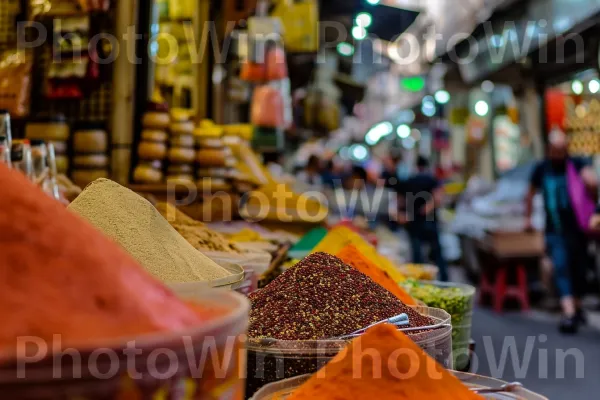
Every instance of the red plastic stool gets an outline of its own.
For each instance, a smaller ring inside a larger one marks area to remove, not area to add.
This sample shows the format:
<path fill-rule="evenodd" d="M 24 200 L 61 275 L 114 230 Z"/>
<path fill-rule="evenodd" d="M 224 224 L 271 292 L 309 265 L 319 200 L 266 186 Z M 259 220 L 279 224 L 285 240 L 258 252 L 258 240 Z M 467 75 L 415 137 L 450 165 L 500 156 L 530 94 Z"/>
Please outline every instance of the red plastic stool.
<path fill-rule="evenodd" d="M 511 298 L 519 301 L 522 310 L 525 311 L 529 310 L 528 283 L 526 267 L 520 263 L 516 265 L 516 284 L 508 284 L 507 279 L 509 263 L 503 261 L 493 273 L 494 280 L 493 284 L 489 279 L 489 274 L 484 271 L 482 274 L 479 287 L 479 303 L 483 304 L 485 296 L 489 295 L 493 302 L 494 310 L 499 313 L 503 312 L 504 303 L 507 298 Z"/>

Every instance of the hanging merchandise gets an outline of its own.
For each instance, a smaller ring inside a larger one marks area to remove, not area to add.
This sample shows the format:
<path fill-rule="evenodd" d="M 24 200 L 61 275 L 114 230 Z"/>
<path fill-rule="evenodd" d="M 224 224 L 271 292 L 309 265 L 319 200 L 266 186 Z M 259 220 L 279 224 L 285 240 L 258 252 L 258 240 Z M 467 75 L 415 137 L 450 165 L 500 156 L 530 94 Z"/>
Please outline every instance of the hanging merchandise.
<path fill-rule="evenodd" d="M 15 51 L 8 51 L 0 57 L 0 109 L 6 109 L 12 116 L 21 117 L 27 115 L 29 111 L 32 61 L 31 57 L 23 51 Z"/>
<path fill-rule="evenodd" d="M 261 83 L 265 81 L 266 77 L 266 73 L 265 64 L 248 61 L 242 63 L 240 75 L 240 78 L 245 81 L 250 82 Z"/>
<path fill-rule="evenodd" d="M 283 38 L 287 51 L 293 53 L 313 53 L 318 51 L 319 45 L 319 30 L 318 25 L 319 21 L 318 4 L 317 0 L 280 0 L 271 15 L 280 18 L 283 24 L 284 28 Z"/>
<path fill-rule="evenodd" d="M 50 65 L 47 77 L 47 87 L 46 96 L 51 99 L 80 99 L 84 97 L 85 93 L 99 84 L 100 72 L 99 64 L 94 61 L 98 59 L 97 49 L 88 45 L 90 34 L 90 18 L 85 16 L 62 19 L 60 23 L 54 24 L 54 35 L 59 38 L 58 47 L 53 50 L 53 61 Z"/>
<path fill-rule="evenodd" d="M 467 122 L 467 128 L 466 126 L 467 136 L 467 143 L 475 145 L 481 145 L 486 142 L 487 130 L 487 124 L 485 120 L 475 117 L 471 117 Z"/>
<path fill-rule="evenodd" d="M 110 0 L 30 0 L 29 3 L 30 17 L 31 19 L 41 15 L 57 16 L 64 15 L 70 15 L 95 11 L 107 11 L 110 7 Z"/>
<path fill-rule="evenodd" d="M 170 0 L 168 8 L 169 14 L 170 19 L 175 20 L 182 20 L 191 19 L 196 5 L 193 0 Z"/>
<path fill-rule="evenodd" d="M 281 46 L 275 44 L 268 49 L 266 53 L 266 77 L 267 81 L 273 81 L 280 80 L 284 79 L 288 77 L 288 72 L 286 60 L 285 52 Z"/>
<path fill-rule="evenodd" d="M 268 85 L 264 85 L 255 89 L 252 101 L 251 116 L 251 123 L 256 126 L 273 128 L 284 127 L 284 102 L 279 90 Z"/>

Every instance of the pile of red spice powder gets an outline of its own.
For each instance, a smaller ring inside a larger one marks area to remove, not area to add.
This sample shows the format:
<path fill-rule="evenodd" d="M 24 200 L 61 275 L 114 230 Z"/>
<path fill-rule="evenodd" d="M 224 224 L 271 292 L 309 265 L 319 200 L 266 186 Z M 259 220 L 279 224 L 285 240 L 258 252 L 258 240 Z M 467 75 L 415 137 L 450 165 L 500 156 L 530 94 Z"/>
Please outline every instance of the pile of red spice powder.
<path fill-rule="evenodd" d="M 404 313 L 408 314 L 411 328 L 430 325 L 434 322 L 428 317 L 422 315 L 405 305 L 395 296 L 367 276 L 333 256 L 325 253 L 316 253 L 307 257 L 262 289 L 250 295 L 252 306 L 250 320 L 249 336 L 255 338 L 273 338 L 283 340 L 318 340 L 346 335 L 388 318 Z"/>
<path fill-rule="evenodd" d="M 53 335 L 60 334 L 63 346 L 95 345 L 121 338 L 159 332 L 175 331 L 198 325 L 210 318 L 210 312 L 205 313 L 184 303 L 151 276 L 117 245 L 87 223 L 67 210 L 58 202 L 50 198 L 18 172 L 9 170 L 5 165 L 0 163 L 0 259 L 0 351 L 4 357 L 15 356 L 17 338 L 21 336 L 34 336 L 52 344 Z"/>

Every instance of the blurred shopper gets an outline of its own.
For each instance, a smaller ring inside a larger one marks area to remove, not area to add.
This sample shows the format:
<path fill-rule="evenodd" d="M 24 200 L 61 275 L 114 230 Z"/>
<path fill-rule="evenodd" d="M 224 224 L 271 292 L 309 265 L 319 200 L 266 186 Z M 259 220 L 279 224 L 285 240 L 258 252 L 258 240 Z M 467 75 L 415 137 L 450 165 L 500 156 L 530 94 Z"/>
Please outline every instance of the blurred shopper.
<path fill-rule="evenodd" d="M 384 159 L 383 166 L 383 170 L 381 174 L 381 178 L 384 182 L 385 187 L 395 189 L 399 181 L 399 177 L 398 170 L 401 164 L 402 160 L 402 155 L 401 150 L 392 148 L 388 158 Z"/>
<path fill-rule="evenodd" d="M 439 182 L 429 170 L 429 161 L 423 157 L 419 157 L 417 161 L 417 172 L 401 185 L 406 207 L 406 214 L 405 218 L 406 226 L 411 242 L 413 263 L 420 264 L 425 262 L 422 246 L 426 243 L 430 248 L 432 260 L 436 263 L 440 271 L 440 279 L 448 282 L 448 270 L 447 263 L 443 256 L 440 239 L 439 225 L 437 219 L 437 210 L 443 198 L 443 190 Z"/>
<path fill-rule="evenodd" d="M 353 165 L 350 173 L 346 177 L 343 182 L 343 186 L 345 190 L 349 191 L 353 191 L 355 190 L 360 191 L 366 189 L 368 176 L 366 171 L 364 167 L 357 165 Z"/>
<path fill-rule="evenodd" d="M 298 181 L 311 186 L 316 186 L 322 184 L 321 173 L 321 165 L 319 157 L 315 155 L 311 155 L 308 160 L 303 170 L 299 171 L 297 175 L 297 179 Z"/>
<path fill-rule="evenodd" d="M 328 159 L 325 163 L 321 172 L 321 178 L 323 185 L 327 188 L 333 189 L 339 184 L 340 178 L 335 172 L 335 164 L 333 159 Z"/>
<path fill-rule="evenodd" d="M 591 194 L 597 192 L 597 182 L 594 171 L 584 159 L 568 157 L 568 143 L 566 135 L 557 129 L 549 134 L 549 142 L 546 159 L 541 161 L 534 170 L 531 179 L 531 186 L 526 202 L 527 229 L 532 229 L 531 219 L 535 194 L 540 191 L 543 195 L 546 213 L 546 224 L 545 231 L 547 251 L 553 265 L 556 288 L 560 297 L 563 316 L 559 325 L 560 332 L 572 334 L 576 333 L 580 325 L 585 323 L 586 319 L 582 308 L 581 299 L 585 293 L 586 283 L 586 272 L 591 262 L 588 252 L 588 242 L 585 232 L 578 222 L 569 193 L 569 169 L 574 167 Z"/>
<path fill-rule="evenodd" d="M 283 162 L 284 162 L 282 153 L 275 152 L 263 153 L 263 162 L 271 174 L 275 177 L 279 178 L 284 175 L 284 169 Z"/>

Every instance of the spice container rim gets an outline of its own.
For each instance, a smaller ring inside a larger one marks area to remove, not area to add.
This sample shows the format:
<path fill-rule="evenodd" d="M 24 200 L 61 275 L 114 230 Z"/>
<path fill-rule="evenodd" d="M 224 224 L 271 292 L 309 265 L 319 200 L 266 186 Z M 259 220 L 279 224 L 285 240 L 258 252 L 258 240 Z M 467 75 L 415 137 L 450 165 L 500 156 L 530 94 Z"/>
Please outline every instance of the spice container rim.
<path fill-rule="evenodd" d="M 467 284 L 463 283 L 451 282 L 433 281 L 417 280 L 412 280 L 412 282 L 415 282 L 420 285 L 427 286 L 425 285 L 434 286 L 444 289 L 449 289 L 456 288 L 461 289 L 461 293 L 452 294 L 447 297 L 451 297 L 452 295 L 457 296 L 471 297 L 475 295 L 476 289 L 474 286 Z M 403 282 L 411 286 L 411 279 Z"/>
<path fill-rule="evenodd" d="M 181 345 L 182 338 L 189 337 L 197 337 L 203 334 L 217 331 L 232 326 L 236 326 L 242 321 L 247 325 L 247 318 L 250 308 L 250 303 L 246 297 L 236 292 L 210 288 L 204 290 L 196 292 L 192 295 L 182 296 L 185 302 L 200 305 L 204 304 L 217 305 L 224 311 L 217 315 L 202 321 L 197 325 L 185 329 L 172 332 L 152 332 L 146 334 L 101 340 L 87 341 L 79 343 L 70 343 L 69 347 L 77 350 L 81 357 L 85 358 L 99 349 L 112 350 L 118 352 L 127 350 L 130 342 L 135 341 L 135 348 L 142 350 L 159 346 L 163 349 Z M 18 366 L 20 362 L 15 356 L 13 351 L 6 351 L 0 348 L 0 385 L 4 382 L 6 377 L 10 377 L 11 371 Z M 28 367 L 31 368 L 44 368 L 55 364 L 55 352 L 49 352 L 46 356 Z"/>
<path fill-rule="evenodd" d="M 166 285 L 178 295 L 183 296 L 199 291 L 206 290 L 207 288 L 226 289 L 237 289 L 244 281 L 246 272 L 242 266 L 234 263 L 212 260 L 217 264 L 227 270 L 232 275 L 214 280 L 208 281 L 182 282 L 176 282 L 166 283 Z"/>
<path fill-rule="evenodd" d="M 411 268 L 416 268 L 421 269 L 434 278 L 431 280 L 421 279 L 423 278 L 417 280 L 429 282 L 435 281 L 439 274 L 439 269 L 436 265 L 430 264 L 419 264 L 405 263 L 404 264 L 400 264 L 397 268 L 399 272 L 406 276 L 407 279 L 416 279 L 411 277 Z"/>
<path fill-rule="evenodd" d="M 307 374 L 283 380 L 266 385 L 256 392 L 250 400 L 284 400 L 303 384 L 308 381 L 312 374 Z M 462 382 L 466 386 L 472 388 L 483 388 L 498 387 L 508 382 L 479 375 L 449 370 L 450 372 Z M 508 394 L 495 394 L 483 395 L 483 398 L 491 399 L 540 400 L 548 400 L 548 398 L 524 388 L 520 388 L 516 394 L 519 397 Z"/>
<path fill-rule="evenodd" d="M 343 340 L 332 338 L 316 340 L 285 340 L 270 338 L 255 338 L 249 337 L 247 344 L 249 350 L 268 353 L 287 354 L 303 354 L 307 352 L 321 354 L 328 354 L 333 351 L 338 351 L 347 346 L 350 340 Z M 434 319 L 436 323 L 430 326 L 431 331 L 414 333 L 407 332 L 408 336 L 416 339 L 415 343 L 429 342 L 434 341 L 448 334 L 451 330 L 446 329 L 450 326 L 451 315 L 444 310 L 437 308 L 422 306 L 409 306 L 421 314 Z M 406 330 L 401 328 L 399 331 Z M 418 335 L 423 337 L 415 337 Z M 437 315 L 431 315 L 432 313 Z"/>

